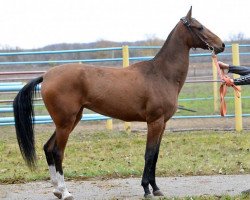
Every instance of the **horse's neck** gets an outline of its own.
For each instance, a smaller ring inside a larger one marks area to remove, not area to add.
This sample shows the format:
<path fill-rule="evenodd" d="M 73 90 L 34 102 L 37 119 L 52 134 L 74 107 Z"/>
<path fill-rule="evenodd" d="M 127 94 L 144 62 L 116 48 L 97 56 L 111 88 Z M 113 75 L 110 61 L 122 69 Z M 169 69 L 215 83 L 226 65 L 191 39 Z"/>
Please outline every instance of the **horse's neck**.
<path fill-rule="evenodd" d="M 181 88 L 184 83 L 187 75 L 189 62 L 189 52 L 190 48 L 189 48 L 181 35 L 182 34 L 178 31 L 174 29 L 165 43 L 162 48 L 153 60 L 154 60 L 155 64 L 162 72 L 166 79 L 170 81 L 177 82 L 180 86 Z"/>

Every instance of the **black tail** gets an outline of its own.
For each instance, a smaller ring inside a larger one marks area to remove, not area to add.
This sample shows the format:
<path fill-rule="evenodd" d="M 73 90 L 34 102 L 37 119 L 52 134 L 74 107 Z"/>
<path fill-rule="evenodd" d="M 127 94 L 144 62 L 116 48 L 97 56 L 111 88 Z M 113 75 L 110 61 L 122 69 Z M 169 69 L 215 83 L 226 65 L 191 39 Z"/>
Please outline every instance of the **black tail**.
<path fill-rule="evenodd" d="M 39 77 L 35 79 L 34 79 L 24 86 L 19 92 L 15 98 L 13 104 L 15 123 L 16 134 L 20 150 L 23 157 L 27 164 L 31 169 L 35 168 L 36 164 L 36 154 L 35 150 L 34 131 L 33 123 L 34 119 L 33 100 L 33 98 L 36 92 L 36 85 L 42 82 L 43 81 L 43 77 Z"/>

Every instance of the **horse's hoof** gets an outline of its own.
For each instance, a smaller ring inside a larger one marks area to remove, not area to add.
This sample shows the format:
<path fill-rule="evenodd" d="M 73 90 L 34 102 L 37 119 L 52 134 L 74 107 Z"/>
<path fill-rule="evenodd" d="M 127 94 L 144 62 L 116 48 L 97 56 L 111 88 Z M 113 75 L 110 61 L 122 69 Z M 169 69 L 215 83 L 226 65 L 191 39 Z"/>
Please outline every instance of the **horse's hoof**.
<path fill-rule="evenodd" d="M 74 199 L 72 195 L 69 193 L 67 193 L 67 194 L 63 196 L 63 200 L 73 200 Z"/>
<path fill-rule="evenodd" d="M 62 194 L 59 190 L 55 189 L 54 189 L 53 193 L 57 198 L 61 199 L 62 198 Z"/>
<path fill-rule="evenodd" d="M 164 196 L 164 194 L 159 190 L 157 190 L 153 192 L 153 195 L 156 196 Z"/>
<path fill-rule="evenodd" d="M 70 196 L 63 199 L 64 200 L 73 200 L 74 199 L 73 196 Z"/>
<path fill-rule="evenodd" d="M 155 197 L 151 194 L 144 194 L 144 198 L 147 199 L 153 199 Z"/>

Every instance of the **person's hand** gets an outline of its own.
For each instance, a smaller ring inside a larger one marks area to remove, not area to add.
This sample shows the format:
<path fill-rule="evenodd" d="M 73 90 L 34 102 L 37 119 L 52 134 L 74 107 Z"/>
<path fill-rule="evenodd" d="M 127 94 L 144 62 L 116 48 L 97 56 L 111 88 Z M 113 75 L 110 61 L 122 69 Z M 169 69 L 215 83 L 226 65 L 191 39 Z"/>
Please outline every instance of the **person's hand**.
<path fill-rule="evenodd" d="M 226 75 L 226 77 L 225 75 L 222 79 L 222 83 L 224 83 L 228 86 L 232 86 L 234 83 L 234 79 L 233 79 Z"/>
<path fill-rule="evenodd" d="M 224 63 L 220 61 L 218 61 L 219 67 L 222 69 L 229 69 L 229 64 Z"/>

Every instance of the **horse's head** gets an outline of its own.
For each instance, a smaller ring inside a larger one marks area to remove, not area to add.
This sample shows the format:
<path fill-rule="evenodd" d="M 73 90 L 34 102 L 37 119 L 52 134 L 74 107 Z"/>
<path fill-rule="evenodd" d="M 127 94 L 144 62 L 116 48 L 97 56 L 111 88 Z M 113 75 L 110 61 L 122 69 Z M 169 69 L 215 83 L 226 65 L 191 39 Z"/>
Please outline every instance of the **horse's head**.
<path fill-rule="evenodd" d="M 182 23 L 188 31 L 189 34 L 186 35 L 188 35 L 187 39 L 188 45 L 192 48 L 199 48 L 211 50 L 215 52 L 217 54 L 224 51 L 225 45 L 219 37 L 213 33 L 199 22 L 196 19 L 192 18 L 192 6 L 189 11 L 185 17 L 181 18 Z"/>

